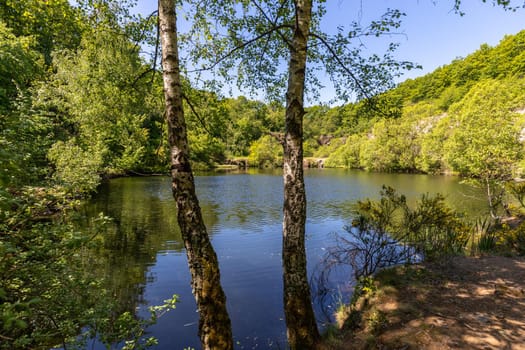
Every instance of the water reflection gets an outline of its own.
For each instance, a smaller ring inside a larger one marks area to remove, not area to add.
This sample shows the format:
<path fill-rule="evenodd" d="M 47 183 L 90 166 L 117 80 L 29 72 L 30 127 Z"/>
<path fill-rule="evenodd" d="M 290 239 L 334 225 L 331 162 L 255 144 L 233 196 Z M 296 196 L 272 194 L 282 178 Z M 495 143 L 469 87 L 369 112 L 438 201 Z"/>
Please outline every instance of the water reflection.
<path fill-rule="evenodd" d="M 282 307 L 281 249 L 282 191 L 282 177 L 279 171 L 252 171 L 248 173 L 228 174 L 216 174 L 196 177 L 197 190 L 205 221 L 221 265 L 222 283 L 226 293 L 234 333 L 239 349 L 285 348 L 285 328 Z M 110 277 L 112 291 L 126 309 L 133 310 L 138 307 L 139 314 L 149 305 L 159 304 L 176 292 L 181 298 L 176 310 L 167 314 L 149 331 L 161 341 L 158 349 L 179 349 L 190 346 L 198 349 L 197 325 L 198 317 L 190 286 L 190 278 L 179 230 L 168 177 L 124 178 L 113 180 L 101 188 L 99 194 L 85 209 L 88 216 L 95 217 L 100 211 L 114 219 L 103 235 L 104 246 L 98 253 L 103 266 L 100 273 Z M 307 251 L 310 270 L 320 260 L 331 240 L 330 233 L 343 231 L 343 227 L 351 220 L 351 210 L 356 200 L 368 197 L 378 198 L 382 185 L 392 186 L 412 200 L 427 192 L 432 193 L 441 192 L 447 196 L 447 201 L 457 208 L 472 214 L 484 212 L 485 201 L 472 199 L 477 193 L 451 177 L 393 174 L 379 174 L 339 170 L 323 169 L 306 171 L 306 180 L 308 201 L 307 238 Z"/>

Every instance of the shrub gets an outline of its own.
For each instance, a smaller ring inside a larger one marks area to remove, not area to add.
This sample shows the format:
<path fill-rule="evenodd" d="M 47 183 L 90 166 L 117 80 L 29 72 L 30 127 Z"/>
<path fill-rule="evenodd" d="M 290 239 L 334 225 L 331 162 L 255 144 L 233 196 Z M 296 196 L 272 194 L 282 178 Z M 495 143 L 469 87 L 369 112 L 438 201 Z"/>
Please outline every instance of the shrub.
<path fill-rule="evenodd" d="M 415 247 L 417 251 L 423 254 L 426 259 L 435 259 L 449 255 L 462 254 L 465 249 L 471 235 L 471 230 L 469 226 L 461 220 L 460 215 L 445 204 L 443 195 L 439 194 L 432 197 L 425 193 L 421 198 L 413 210 L 406 205 L 406 201 L 401 201 L 401 205 L 403 212 L 403 219 L 400 225 L 394 228 L 394 237 L 401 242 L 405 242 Z"/>
<path fill-rule="evenodd" d="M 359 281 L 364 277 L 370 276 L 384 268 L 395 265 L 414 262 L 423 258 L 433 260 L 452 255 L 463 253 L 471 235 L 471 228 L 460 220 L 460 216 L 454 211 L 445 205 L 443 196 L 439 194 L 433 197 L 427 194 L 422 196 L 413 209 L 408 205 L 405 196 L 397 194 L 393 188 L 383 187 L 380 201 L 372 201 L 368 199 L 357 203 L 356 216 L 351 226 L 345 228 L 346 234 L 342 235 L 336 235 L 336 244 L 328 248 L 319 277 L 320 284 L 326 285 L 331 272 L 342 266 L 350 266 L 355 281 Z"/>
<path fill-rule="evenodd" d="M 125 340 L 129 348 L 140 349 L 154 343 L 154 339 L 146 336 L 145 328 L 151 325 L 166 311 L 175 307 L 176 297 L 165 301 L 164 305 L 150 308 L 150 318 L 141 319 L 122 309 L 112 294 L 104 287 L 108 282 L 97 276 L 89 259 L 90 251 L 97 243 L 95 237 L 105 225 L 108 219 L 102 215 L 92 221 L 90 232 L 79 232 L 60 214 L 75 207 L 64 196 L 65 192 L 43 188 L 25 188 L 15 195 L 0 189 L 0 270 L 2 274 L 0 281 L 0 349 L 39 349 L 60 347 L 85 348 L 88 339 L 96 336 L 108 348 Z"/>
<path fill-rule="evenodd" d="M 65 142 L 59 141 L 54 144 L 49 151 L 48 156 L 55 166 L 55 170 L 53 177 L 59 184 L 64 186 L 74 193 L 82 193 L 86 194 L 95 190 L 100 181 L 100 174 L 102 171 L 103 159 L 105 151 L 97 148 L 85 150 L 79 146 L 72 140 L 69 140 Z"/>
<path fill-rule="evenodd" d="M 525 222 L 523 222 L 514 228 L 508 228 L 502 232 L 501 237 L 499 241 L 504 246 L 501 247 L 504 251 L 514 253 L 521 256 L 525 256 Z"/>

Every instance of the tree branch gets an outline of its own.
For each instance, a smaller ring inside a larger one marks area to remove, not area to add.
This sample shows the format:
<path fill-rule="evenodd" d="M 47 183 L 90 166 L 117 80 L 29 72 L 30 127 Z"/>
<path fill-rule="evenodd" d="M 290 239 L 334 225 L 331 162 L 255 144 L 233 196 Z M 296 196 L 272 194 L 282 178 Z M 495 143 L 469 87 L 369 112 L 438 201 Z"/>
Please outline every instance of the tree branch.
<path fill-rule="evenodd" d="M 361 84 L 360 82 L 354 74 L 342 61 L 333 48 L 326 40 L 326 39 L 314 33 L 310 33 L 310 37 L 311 36 L 319 40 L 328 50 L 333 57 L 341 67 L 354 81 L 358 89 L 362 92 L 366 99 L 370 99 L 371 97 Z"/>
<path fill-rule="evenodd" d="M 153 64 L 153 72 L 151 80 L 150 86 L 154 86 L 153 85 L 156 69 L 156 65 L 158 56 L 160 41 L 160 28 L 159 26 L 160 24 L 158 16 L 157 17 L 157 22 L 156 39 L 155 50 Z"/>
<path fill-rule="evenodd" d="M 377 112 L 381 115 L 385 117 L 390 117 L 391 115 L 377 107 L 374 101 L 374 96 L 371 96 L 368 92 L 363 86 L 359 80 L 355 75 L 342 61 L 333 48 L 326 39 L 314 33 L 310 33 L 311 36 L 319 40 L 328 50 L 340 66 L 351 78 L 355 83 L 359 91 L 363 94 L 365 102 L 369 105 L 371 109 Z"/>
<path fill-rule="evenodd" d="M 192 112 L 196 117 L 199 122 L 204 129 L 210 136 L 214 137 L 217 136 L 210 132 L 204 120 L 196 110 L 196 109 L 189 98 L 184 94 L 182 94 L 182 97 L 186 102 L 189 106 Z"/>
<path fill-rule="evenodd" d="M 262 14 L 265 18 L 270 24 L 272 29 L 277 26 L 277 22 L 279 18 L 279 13 L 284 7 L 287 1 L 287 0 L 281 1 L 281 5 L 277 11 L 274 20 L 269 17 L 260 5 L 254 0 L 250 0 L 255 6 Z M 258 64 L 259 70 L 261 70 L 261 65 L 265 54 L 270 43 L 271 35 L 268 35 L 262 52 L 264 53 L 260 57 Z M 293 49 L 292 44 L 284 35 L 280 30 L 276 30 L 278 34 L 286 45 L 287 45 L 289 49 Z"/>
<path fill-rule="evenodd" d="M 248 46 L 261 39 L 268 35 L 269 35 L 278 30 L 284 28 L 291 28 L 291 26 L 283 24 L 278 26 L 274 27 L 263 33 L 251 39 L 244 42 L 230 50 L 227 54 L 219 58 L 211 65 L 207 67 L 202 68 L 188 71 L 187 73 L 191 73 L 204 71 L 213 69 L 220 63 L 235 53 L 235 52 L 240 50 L 247 46 Z"/>
<path fill-rule="evenodd" d="M 285 3 L 286 5 L 286 0 L 281 3 L 281 6 L 277 12 L 274 20 L 271 20 L 271 19 L 265 12 L 262 8 L 255 0 L 251 0 L 251 1 L 257 8 L 271 25 L 272 28 L 275 28 L 277 26 L 277 22 L 279 18 L 279 11 L 284 8 Z M 280 36 L 283 41 L 287 44 L 289 48 L 292 48 L 292 44 L 284 35 L 281 31 L 277 30 L 278 35 Z"/>
<path fill-rule="evenodd" d="M 280 132 L 269 132 L 268 134 L 273 137 L 282 145 L 284 145 L 285 140 L 284 135 L 284 133 Z"/>
<path fill-rule="evenodd" d="M 155 72 L 155 67 L 154 67 L 146 70 L 136 77 L 133 81 L 131 85 L 132 88 L 134 88 L 137 82 L 143 78 L 144 76 L 153 71 L 154 74 Z"/>
<path fill-rule="evenodd" d="M 144 39 L 146 31 L 147 31 L 147 26 L 145 26 L 142 31 L 140 35 L 139 40 L 136 42 L 135 43 L 133 50 L 133 51 L 137 50 L 139 46 L 141 41 Z M 158 10 L 155 10 L 146 17 L 146 23 L 148 22 L 151 17 L 158 13 Z M 158 24 L 158 19 L 157 22 Z"/>

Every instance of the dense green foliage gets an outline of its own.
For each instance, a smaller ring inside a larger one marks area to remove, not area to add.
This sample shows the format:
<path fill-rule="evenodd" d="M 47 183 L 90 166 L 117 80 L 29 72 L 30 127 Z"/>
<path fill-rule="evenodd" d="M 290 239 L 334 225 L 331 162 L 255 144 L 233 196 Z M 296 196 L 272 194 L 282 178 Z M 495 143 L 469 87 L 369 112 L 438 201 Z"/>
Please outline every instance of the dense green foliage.
<path fill-rule="evenodd" d="M 110 278 L 101 278 L 98 270 L 107 268 L 110 259 L 99 253 L 110 250 L 104 247 L 108 238 L 99 235 L 107 229 L 110 219 L 101 215 L 90 220 L 89 230 L 78 230 L 68 216 L 64 214 L 75 210 L 75 202 L 56 189 L 24 187 L 17 193 L 0 191 L 0 269 L 1 273 L 0 288 L 0 349 L 49 348 L 55 346 L 86 348 L 86 342 L 96 336 L 108 348 L 116 344 L 135 349 L 156 343 L 154 338 L 147 337 L 144 330 L 166 311 L 175 307 L 176 296 L 161 306 L 151 308 L 149 318 L 141 319 L 134 317 L 137 299 L 114 299 L 121 292 L 112 283 Z M 99 252 L 95 258 L 93 251 Z"/>
<path fill-rule="evenodd" d="M 35 39 L 36 48 L 43 56 L 47 65 L 51 63 L 53 52 L 65 49 L 75 49 L 78 45 L 82 35 L 83 19 L 80 15 L 80 9 L 72 7 L 67 0 L 51 0 L 47 1 L 31 0 L 4 0 L 0 5 L 0 17 L 3 23 L 12 30 L 17 37 L 31 37 Z"/>
<path fill-rule="evenodd" d="M 444 197 L 439 194 L 435 196 L 422 195 L 419 201 L 413 206 L 408 205 L 406 197 L 397 193 L 393 188 L 383 187 L 380 201 L 367 200 L 357 202 L 357 217 L 353 225 L 361 232 L 372 232 L 388 235 L 395 239 L 396 244 L 400 242 L 414 248 L 415 252 L 423 254 L 427 259 L 433 259 L 445 256 L 463 253 L 471 234 L 470 227 L 461 220 L 460 215 L 445 204 Z"/>
<path fill-rule="evenodd" d="M 345 228 L 345 233 L 335 235 L 335 244 L 327 247 L 325 255 L 316 276 L 319 286 L 328 286 L 331 274 L 340 273 L 341 266 L 348 266 L 353 278 L 357 283 L 355 295 L 351 298 L 354 302 L 364 290 L 359 290 L 367 280 L 383 269 L 398 265 L 414 263 L 423 260 L 443 260 L 452 256 L 468 253 L 467 247 L 477 233 L 472 227 L 464 221 L 458 213 L 446 204 L 442 195 L 438 194 L 434 196 L 423 194 L 417 202 L 409 205 L 405 196 L 396 192 L 393 188 L 383 186 L 379 200 L 365 199 L 356 203 L 353 223 Z"/>
<path fill-rule="evenodd" d="M 150 67 L 139 54 L 139 38 L 152 30 L 154 21 L 130 16 L 126 8 L 116 1 L 78 1 L 79 7 L 72 7 L 67 0 L 39 1 L 19 0 L 0 3 L 0 257 L 0 349 L 45 348 L 74 345 L 85 347 L 84 341 L 96 335 L 108 347 L 118 343 L 128 348 L 139 348 L 155 342 L 145 336 L 144 328 L 153 322 L 165 308 L 152 309 L 151 318 L 143 320 L 134 317 L 137 300 L 130 300 L 126 306 L 115 300 L 110 279 L 102 278 L 95 271 L 110 264 L 104 259 L 93 260 L 93 251 L 104 249 L 104 239 L 99 237 L 108 219 L 102 216 L 91 223 L 92 232 L 78 231 L 72 220 L 78 207 L 76 199 L 95 190 L 103 176 L 135 170 L 163 168 L 166 160 L 157 151 L 162 145 L 162 110 L 159 106 L 159 80 L 154 81 Z M 171 300 L 165 306 L 172 309 L 175 301 Z"/>

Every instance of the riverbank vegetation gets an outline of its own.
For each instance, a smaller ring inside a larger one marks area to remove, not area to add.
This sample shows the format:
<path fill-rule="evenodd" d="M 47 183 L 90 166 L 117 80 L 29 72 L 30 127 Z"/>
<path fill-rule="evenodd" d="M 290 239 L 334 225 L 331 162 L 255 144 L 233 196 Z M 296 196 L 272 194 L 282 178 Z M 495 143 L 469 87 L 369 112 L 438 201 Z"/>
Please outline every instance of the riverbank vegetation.
<path fill-rule="evenodd" d="M 477 348 L 481 338 L 495 348 L 523 343 L 521 313 L 523 307 L 525 266 L 523 256 L 525 241 L 524 207 L 515 208 L 513 220 L 495 221 L 479 218 L 474 224 L 446 205 L 440 195 L 433 196 L 424 195 L 412 206 L 407 205 L 406 198 L 391 188 L 384 187 L 378 201 L 365 200 L 357 202 L 355 218 L 344 234 L 337 234 L 336 244 L 328 248 L 315 281 L 319 292 L 326 293 L 321 287 L 329 285 L 330 274 L 345 267 L 353 276 L 347 280 L 353 281 L 353 292 L 349 301 L 341 299 L 334 315 L 336 322 L 327 329 L 324 335 L 326 349 L 417 348 Z"/>

